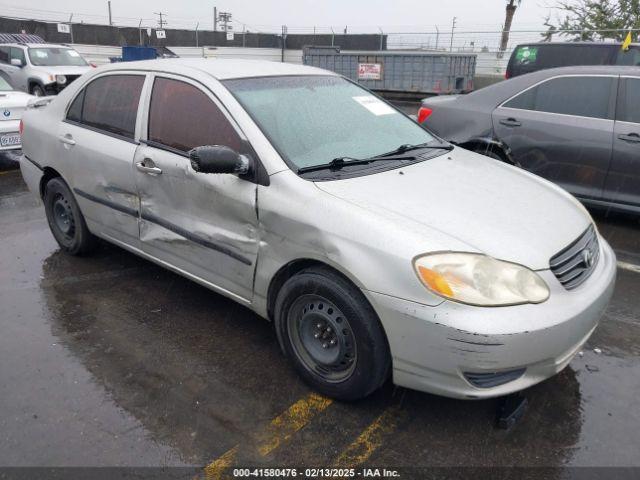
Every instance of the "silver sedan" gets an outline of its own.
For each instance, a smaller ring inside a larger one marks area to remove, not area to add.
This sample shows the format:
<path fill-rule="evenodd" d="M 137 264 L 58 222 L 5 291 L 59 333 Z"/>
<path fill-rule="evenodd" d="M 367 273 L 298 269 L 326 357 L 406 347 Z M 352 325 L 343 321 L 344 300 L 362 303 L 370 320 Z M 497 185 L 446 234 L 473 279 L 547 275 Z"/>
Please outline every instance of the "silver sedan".
<path fill-rule="evenodd" d="M 561 371 L 592 334 L 611 295 L 615 280 L 616 258 L 583 207 L 565 191 L 529 173 L 444 142 L 370 92 L 333 73 L 309 67 L 256 61 L 177 59 L 113 65 L 86 73 L 50 102 L 24 114 L 22 173 L 31 190 L 42 200 L 53 235 L 65 252 L 86 255 L 99 237 L 168 268 L 242 304 L 273 323 L 280 345 L 302 378 L 321 393 L 350 401 L 370 394 L 391 377 L 397 385 L 458 398 L 486 398 L 521 390 Z"/>

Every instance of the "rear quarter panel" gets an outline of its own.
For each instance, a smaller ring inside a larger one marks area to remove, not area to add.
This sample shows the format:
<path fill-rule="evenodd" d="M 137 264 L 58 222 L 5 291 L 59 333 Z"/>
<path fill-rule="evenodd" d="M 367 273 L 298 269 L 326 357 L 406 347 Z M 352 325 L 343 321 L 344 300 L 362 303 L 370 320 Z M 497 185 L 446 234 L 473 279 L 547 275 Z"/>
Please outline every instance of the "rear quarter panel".
<path fill-rule="evenodd" d="M 423 106 L 430 108 L 434 111 L 423 124 L 439 136 L 449 141 L 459 144 L 477 137 L 492 137 L 492 130 L 491 113 L 493 109 L 483 106 L 476 105 L 467 101 L 465 95 L 452 98 L 442 97 L 429 98 L 423 101 Z"/>

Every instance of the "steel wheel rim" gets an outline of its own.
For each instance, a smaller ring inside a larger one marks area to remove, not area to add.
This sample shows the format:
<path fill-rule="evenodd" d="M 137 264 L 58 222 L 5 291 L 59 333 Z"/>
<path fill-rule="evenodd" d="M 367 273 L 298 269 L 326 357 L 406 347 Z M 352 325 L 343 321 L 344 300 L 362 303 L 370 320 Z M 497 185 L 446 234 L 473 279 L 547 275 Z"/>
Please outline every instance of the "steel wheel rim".
<path fill-rule="evenodd" d="M 287 325 L 289 335 L 296 355 L 302 362 L 306 369 L 328 381 L 334 383 L 346 380 L 353 374 L 357 361 L 357 351 L 353 331 L 346 317 L 334 304 L 323 297 L 315 294 L 309 294 L 297 298 L 289 309 Z"/>
<path fill-rule="evenodd" d="M 75 222 L 72 209 L 70 204 L 64 196 L 58 195 L 54 200 L 52 207 L 53 220 L 54 224 L 60 233 L 68 239 L 74 238 L 75 230 Z"/>

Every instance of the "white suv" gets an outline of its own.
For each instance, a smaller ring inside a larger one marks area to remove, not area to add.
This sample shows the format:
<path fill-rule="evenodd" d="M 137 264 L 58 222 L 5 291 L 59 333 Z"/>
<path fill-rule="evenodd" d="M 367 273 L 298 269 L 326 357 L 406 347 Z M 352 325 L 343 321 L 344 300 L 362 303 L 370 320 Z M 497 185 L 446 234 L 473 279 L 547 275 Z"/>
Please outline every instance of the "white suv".
<path fill-rule="evenodd" d="M 0 72 L 12 85 L 16 89 L 38 96 L 55 95 L 77 78 L 91 68 L 76 50 L 64 45 L 41 43 L 1 43 L 0 48 Z"/>

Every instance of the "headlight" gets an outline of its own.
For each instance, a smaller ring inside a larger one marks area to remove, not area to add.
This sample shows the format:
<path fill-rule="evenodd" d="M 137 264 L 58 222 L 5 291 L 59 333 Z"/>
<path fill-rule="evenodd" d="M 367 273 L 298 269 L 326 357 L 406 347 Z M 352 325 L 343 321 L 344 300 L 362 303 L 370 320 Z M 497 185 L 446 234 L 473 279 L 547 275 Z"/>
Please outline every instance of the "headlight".
<path fill-rule="evenodd" d="M 56 81 L 57 83 L 62 85 L 66 83 L 67 80 L 65 75 L 56 75 Z"/>
<path fill-rule="evenodd" d="M 429 290 L 438 295 L 457 302 L 479 306 L 502 306 L 545 302 L 549 296 L 548 286 L 537 273 L 521 265 L 498 260 L 485 255 L 469 253 L 452 253 L 429 254 L 414 259 L 414 268 L 420 280 Z"/>

